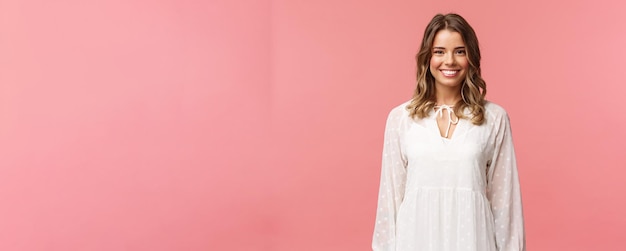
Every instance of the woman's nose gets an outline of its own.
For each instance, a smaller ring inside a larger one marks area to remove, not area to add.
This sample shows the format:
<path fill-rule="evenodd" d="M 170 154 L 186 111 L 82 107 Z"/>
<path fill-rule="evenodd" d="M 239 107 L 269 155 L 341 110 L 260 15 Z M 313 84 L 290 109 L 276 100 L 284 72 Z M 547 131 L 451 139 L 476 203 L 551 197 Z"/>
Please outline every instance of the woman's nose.
<path fill-rule="evenodd" d="M 444 61 L 445 64 L 450 65 L 454 64 L 455 60 L 453 55 L 449 53 L 448 53 L 445 58 Z"/>

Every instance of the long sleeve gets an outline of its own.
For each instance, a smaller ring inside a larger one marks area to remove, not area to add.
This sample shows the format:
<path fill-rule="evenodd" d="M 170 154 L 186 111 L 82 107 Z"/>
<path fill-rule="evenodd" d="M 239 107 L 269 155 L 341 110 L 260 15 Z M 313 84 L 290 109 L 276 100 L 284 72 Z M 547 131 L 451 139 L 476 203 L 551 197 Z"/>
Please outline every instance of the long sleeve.
<path fill-rule="evenodd" d="M 499 116 L 495 116 L 494 121 L 496 133 L 494 139 L 494 152 L 487 173 L 487 196 L 491 204 L 491 207 L 494 218 L 494 226 L 497 249 L 499 251 L 525 251 L 525 235 L 521 194 L 515 154 L 508 115 L 504 113 Z"/>
<path fill-rule="evenodd" d="M 400 106 L 390 112 L 387 121 L 385 130 L 382 161 L 382 166 L 377 210 L 372 247 L 374 251 L 395 251 L 396 239 L 396 218 L 399 207 L 403 199 L 406 180 L 406 169 L 407 161 L 402 152 L 400 135 L 402 135 L 403 121 L 408 118 L 408 113 L 405 112 L 404 106 Z"/>

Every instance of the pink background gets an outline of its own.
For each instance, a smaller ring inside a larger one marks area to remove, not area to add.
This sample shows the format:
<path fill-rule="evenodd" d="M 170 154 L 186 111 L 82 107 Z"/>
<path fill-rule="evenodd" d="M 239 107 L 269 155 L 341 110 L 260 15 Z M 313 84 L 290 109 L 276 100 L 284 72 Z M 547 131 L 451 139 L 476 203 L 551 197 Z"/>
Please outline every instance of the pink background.
<path fill-rule="evenodd" d="M 618 1 L 439 1 L 322 1 L 306 0 L 208 1 L 139 0 L 85 1 L 1 0 L 0 11 L 0 250 L 108 250 L 326 250 L 369 250 L 378 188 L 384 121 L 390 108 L 409 99 L 414 87 L 414 59 L 423 30 L 434 13 L 455 11 L 463 15 L 476 29 L 483 53 L 483 73 L 488 85 L 488 98 L 505 107 L 511 115 L 522 183 L 529 250 L 620 250 L 626 225 L 626 160 L 623 154 L 626 98 L 624 8 Z"/>

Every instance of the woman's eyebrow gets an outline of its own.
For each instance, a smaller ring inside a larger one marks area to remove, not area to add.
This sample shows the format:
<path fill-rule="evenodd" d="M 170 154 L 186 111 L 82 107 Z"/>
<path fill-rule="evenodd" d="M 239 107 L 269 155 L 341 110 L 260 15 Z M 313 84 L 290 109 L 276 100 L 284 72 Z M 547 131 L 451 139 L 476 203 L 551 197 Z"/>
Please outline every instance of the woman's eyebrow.
<path fill-rule="evenodd" d="M 453 49 L 465 49 L 465 46 L 458 46 L 460 47 L 456 47 Z M 433 47 L 433 49 L 447 49 L 444 47 Z"/>

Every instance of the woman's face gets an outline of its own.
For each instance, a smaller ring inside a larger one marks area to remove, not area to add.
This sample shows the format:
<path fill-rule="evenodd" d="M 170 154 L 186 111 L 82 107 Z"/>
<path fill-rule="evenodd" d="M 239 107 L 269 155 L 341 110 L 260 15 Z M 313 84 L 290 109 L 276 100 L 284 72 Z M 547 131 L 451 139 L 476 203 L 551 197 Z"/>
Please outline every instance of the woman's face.
<path fill-rule="evenodd" d="M 466 48 L 461 35 L 457 32 L 444 29 L 435 34 L 432 50 L 432 55 L 430 61 L 430 71 L 434 78 L 436 87 L 459 87 L 466 77 L 469 65 L 466 55 Z"/>

